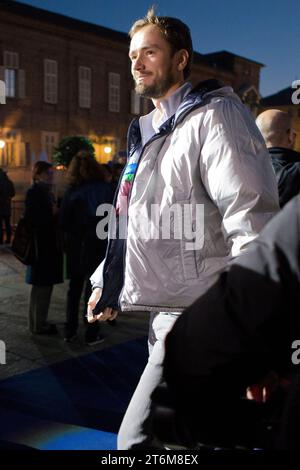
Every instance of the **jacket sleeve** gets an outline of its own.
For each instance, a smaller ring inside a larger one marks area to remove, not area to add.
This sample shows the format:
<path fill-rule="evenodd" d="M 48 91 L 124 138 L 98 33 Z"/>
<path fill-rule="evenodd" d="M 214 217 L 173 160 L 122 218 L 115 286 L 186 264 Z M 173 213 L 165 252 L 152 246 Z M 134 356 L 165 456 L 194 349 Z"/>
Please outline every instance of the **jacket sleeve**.
<path fill-rule="evenodd" d="M 225 98 L 218 98 L 206 106 L 202 125 L 200 129 L 200 137 L 202 144 L 200 159 L 200 171 L 203 182 L 209 195 L 218 208 L 223 219 L 222 228 L 225 240 L 231 250 L 231 255 L 235 256 L 239 254 L 243 247 L 256 237 L 264 226 L 274 215 L 279 210 L 278 193 L 276 180 L 269 156 L 263 140 L 250 113 L 236 96 Z"/>
<path fill-rule="evenodd" d="M 90 280 L 93 289 L 99 287 L 99 288 L 103 288 L 103 271 L 105 260 L 106 259 L 104 259 L 95 271 L 90 278 Z"/>
<path fill-rule="evenodd" d="M 295 196 L 300 193 L 300 162 L 296 162 L 282 168 L 277 174 L 279 194 L 280 207 L 282 207 L 290 200 Z"/>

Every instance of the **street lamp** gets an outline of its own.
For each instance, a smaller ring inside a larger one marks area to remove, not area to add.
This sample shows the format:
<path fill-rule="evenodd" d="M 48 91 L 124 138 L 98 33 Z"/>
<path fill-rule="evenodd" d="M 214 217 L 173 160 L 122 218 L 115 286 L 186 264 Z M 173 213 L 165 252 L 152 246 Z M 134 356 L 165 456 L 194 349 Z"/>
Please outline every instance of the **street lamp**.
<path fill-rule="evenodd" d="M 104 153 L 109 154 L 112 152 L 112 148 L 109 146 L 105 146 L 104 149 Z"/>
<path fill-rule="evenodd" d="M 6 143 L 4 140 L 0 139 L 0 149 L 3 149 L 5 147 Z"/>

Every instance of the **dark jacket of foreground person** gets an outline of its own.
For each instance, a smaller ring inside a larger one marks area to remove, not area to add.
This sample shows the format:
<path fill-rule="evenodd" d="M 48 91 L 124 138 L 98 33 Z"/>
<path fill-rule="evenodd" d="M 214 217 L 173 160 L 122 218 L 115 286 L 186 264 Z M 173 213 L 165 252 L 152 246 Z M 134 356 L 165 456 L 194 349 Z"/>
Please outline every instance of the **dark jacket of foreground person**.
<path fill-rule="evenodd" d="M 300 153 L 291 149 L 280 147 L 273 147 L 268 149 L 271 159 L 273 167 L 275 171 L 278 184 L 279 197 L 280 207 L 283 207 L 287 202 L 300 193 Z"/>
<path fill-rule="evenodd" d="M 217 430 L 220 435 L 228 433 L 229 427 L 238 426 L 240 397 L 245 396 L 245 391 L 248 386 L 259 382 L 271 371 L 281 377 L 298 371 L 292 360 L 293 349 L 291 344 L 300 337 L 300 196 L 297 196 L 263 229 L 260 236 L 253 242 L 246 253 L 241 255 L 219 278 L 215 285 L 180 316 L 166 340 L 166 353 L 164 371 L 166 380 L 177 407 L 186 417 L 192 427 L 205 436 L 215 436 Z M 299 412 L 294 417 L 296 430 L 299 417 L 300 398 L 295 405 Z M 296 433 L 287 446 L 292 448 L 300 444 L 294 440 Z"/>

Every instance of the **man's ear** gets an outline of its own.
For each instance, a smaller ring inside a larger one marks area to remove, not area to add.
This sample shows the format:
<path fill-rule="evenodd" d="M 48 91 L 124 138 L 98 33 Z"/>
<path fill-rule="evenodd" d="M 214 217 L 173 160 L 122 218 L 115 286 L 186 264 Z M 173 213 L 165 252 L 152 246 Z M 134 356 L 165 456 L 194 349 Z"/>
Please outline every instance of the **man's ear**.
<path fill-rule="evenodd" d="M 177 52 L 177 58 L 178 62 L 177 63 L 177 67 L 178 71 L 183 71 L 187 65 L 189 57 L 188 51 L 186 49 L 182 49 L 178 51 Z"/>

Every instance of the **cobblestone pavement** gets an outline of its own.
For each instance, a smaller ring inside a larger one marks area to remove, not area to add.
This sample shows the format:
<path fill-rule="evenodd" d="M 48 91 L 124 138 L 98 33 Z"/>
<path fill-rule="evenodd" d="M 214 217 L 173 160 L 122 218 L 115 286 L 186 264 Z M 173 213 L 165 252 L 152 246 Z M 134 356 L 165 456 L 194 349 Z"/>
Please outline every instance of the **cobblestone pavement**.
<path fill-rule="evenodd" d="M 0 253 L 0 375 L 0 380 L 37 368 L 94 351 L 98 351 L 132 339 L 146 335 L 148 328 L 148 314 L 140 312 L 121 314 L 118 318 L 115 326 L 111 326 L 105 321 L 100 332 L 106 336 L 105 341 L 99 345 L 91 346 L 85 345 L 83 339 L 83 323 L 79 329 L 78 340 L 73 343 L 64 343 L 63 338 L 63 326 L 65 315 L 65 310 L 67 286 L 67 282 L 54 287 L 48 320 L 57 324 L 59 335 L 47 336 L 32 336 L 27 329 L 27 315 L 30 286 L 24 283 L 25 268 L 11 253 L 8 248 L 0 247 Z"/>

